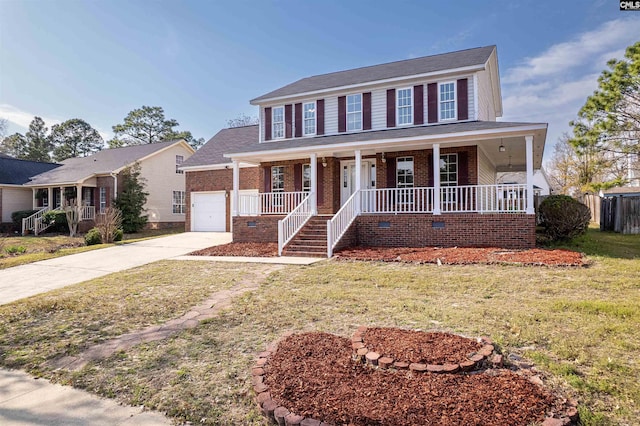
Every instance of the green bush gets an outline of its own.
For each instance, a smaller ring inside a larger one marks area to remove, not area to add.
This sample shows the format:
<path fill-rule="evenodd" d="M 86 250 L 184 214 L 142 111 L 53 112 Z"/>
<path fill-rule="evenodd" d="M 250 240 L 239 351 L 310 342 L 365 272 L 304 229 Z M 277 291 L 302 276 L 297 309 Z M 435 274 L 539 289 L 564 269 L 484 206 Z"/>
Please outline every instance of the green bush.
<path fill-rule="evenodd" d="M 67 232 L 68 228 L 66 214 L 64 211 L 57 211 L 51 210 L 44 213 L 42 219 L 44 224 L 51 225 L 48 231 L 59 232 Z"/>
<path fill-rule="evenodd" d="M 590 211 L 588 207 L 571 197 L 564 195 L 551 195 L 544 199 L 539 207 L 539 212 L 542 226 L 546 235 L 553 241 L 571 239 L 586 232 L 591 218 Z"/>
<path fill-rule="evenodd" d="M 102 240 L 100 232 L 97 228 L 94 227 L 87 232 L 85 236 L 85 242 L 88 246 L 91 245 L 101 244 Z"/>
<path fill-rule="evenodd" d="M 40 210 L 23 210 L 19 211 L 16 211 L 11 214 L 12 221 L 14 226 L 14 230 L 20 232 L 22 231 L 22 219 L 30 216 L 39 211 Z"/>
<path fill-rule="evenodd" d="M 114 241 L 122 241 L 124 234 L 124 233 L 122 229 L 116 229 L 114 233 Z"/>
<path fill-rule="evenodd" d="M 27 249 L 23 246 L 10 246 L 5 248 L 5 252 L 8 254 L 12 255 L 21 254 L 25 253 Z"/>

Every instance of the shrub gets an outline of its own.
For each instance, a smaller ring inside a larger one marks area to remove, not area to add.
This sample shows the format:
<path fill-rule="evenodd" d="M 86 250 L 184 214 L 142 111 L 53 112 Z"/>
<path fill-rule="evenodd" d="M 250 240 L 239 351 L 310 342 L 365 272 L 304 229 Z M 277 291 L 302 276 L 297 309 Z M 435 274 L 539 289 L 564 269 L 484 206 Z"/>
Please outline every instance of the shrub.
<path fill-rule="evenodd" d="M 118 232 L 122 233 L 122 216 L 120 212 L 117 208 L 110 207 L 105 209 L 103 213 L 98 214 L 96 217 L 96 228 L 100 232 L 102 243 L 111 243 L 117 241 Z M 121 235 L 119 239 L 123 239 Z"/>
<path fill-rule="evenodd" d="M 148 216 L 143 214 L 145 210 L 144 207 L 149 193 L 145 191 L 146 180 L 141 175 L 141 169 L 138 162 L 133 165 L 126 168 L 121 172 L 122 190 L 115 201 L 114 205 L 120 210 L 122 217 L 122 229 L 128 233 L 134 233 L 143 229 L 148 221 Z"/>
<path fill-rule="evenodd" d="M 94 227 L 87 232 L 85 236 L 85 241 L 88 246 L 90 245 L 94 245 L 99 244 L 102 242 L 101 234 L 99 230 L 98 229 Z"/>
<path fill-rule="evenodd" d="M 586 232 L 591 216 L 589 208 L 583 204 L 569 196 L 563 195 L 551 195 L 541 202 L 539 209 L 541 223 L 545 230 L 545 234 L 553 241 L 571 239 Z"/>
<path fill-rule="evenodd" d="M 67 232 L 68 230 L 66 213 L 63 211 L 57 211 L 51 210 L 44 213 L 42 219 L 44 223 L 51 226 L 48 230 L 56 232 Z"/>
<path fill-rule="evenodd" d="M 19 233 L 22 229 L 22 219 L 30 216 L 39 211 L 40 210 L 22 210 L 20 211 L 16 211 L 11 214 L 12 221 L 14 226 L 14 230 L 18 231 Z"/>
<path fill-rule="evenodd" d="M 122 241 L 124 234 L 123 230 L 121 229 L 116 229 L 115 233 L 114 231 L 114 236 L 113 240 L 116 241 Z"/>
<path fill-rule="evenodd" d="M 27 249 L 23 246 L 10 246 L 5 248 L 5 252 L 8 254 L 12 255 L 21 254 L 25 253 Z"/>

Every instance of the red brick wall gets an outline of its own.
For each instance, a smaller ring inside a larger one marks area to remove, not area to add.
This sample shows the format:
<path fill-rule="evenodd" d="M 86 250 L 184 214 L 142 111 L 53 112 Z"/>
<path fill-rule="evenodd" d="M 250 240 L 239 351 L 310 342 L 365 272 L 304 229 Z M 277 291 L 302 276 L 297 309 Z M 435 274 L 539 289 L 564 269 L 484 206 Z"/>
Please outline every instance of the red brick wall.
<path fill-rule="evenodd" d="M 233 242 L 278 242 L 278 221 L 285 216 L 267 215 L 262 216 L 241 216 L 233 218 Z M 249 223 L 255 224 L 255 226 L 249 226 Z"/>
<path fill-rule="evenodd" d="M 499 247 L 517 249 L 535 248 L 535 215 L 517 214 L 470 214 L 446 214 L 435 216 L 427 214 L 369 215 L 362 215 L 358 217 L 355 225 L 358 244 L 368 246 L 411 247 L 436 246 L 449 247 L 457 246 L 468 247 Z M 390 228 L 379 228 L 379 222 L 389 222 Z M 433 228 L 433 222 L 443 223 L 445 228 Z"/>
<path fill-rule="evenodd" d="M 229 169 L 201 171 L 187 171 L 185 175 L 186 183 L 186 196 L 185 203 L 186 207 L 184 227 L 187 232 L 191 230 L 191 192 L 216 191 L 226 191 L 230 194 L 233 190 L 233 171 L 230 167 Z M 259 170 L 256 166 L 249 168 L 240 168 L 240 190 L 258 189 L 258 174 Z M 226 210 L 227 214 L 226 221 L 226 231 L 230 232 L 231 215 L 230 196 L 226 198 Z"/>

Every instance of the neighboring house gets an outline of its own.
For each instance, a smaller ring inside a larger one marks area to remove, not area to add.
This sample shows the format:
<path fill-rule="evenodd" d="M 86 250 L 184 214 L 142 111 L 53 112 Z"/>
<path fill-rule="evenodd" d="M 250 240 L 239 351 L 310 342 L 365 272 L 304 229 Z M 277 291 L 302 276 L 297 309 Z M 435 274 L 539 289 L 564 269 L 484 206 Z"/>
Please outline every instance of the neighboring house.
<path fill-rule="evenodd" d="M 535 246 L 535 215 L 533 201 L 534 170 L 541 167 L 547 129 L 547 123 L 497 122 L 503 111 L 496 46 L 489 46 L 304 78 L 252 100 L 252 104 L 259 107 L 259 134 L 257 143 L 229 147 L 225 153 L 233 170 L 232 224 L 234 241 L 277 241 L 280 253 L 330 256 L 337 247 L 354 244 L 377 246 L 498 246 L 510 248 L 529 248 Z M 259 195 L 240 195 L 240 169 L 243 164 L 258 165 Z M 524 171 L 527 179 L 523 184 L 503 185 L 496 183 L 497 172 Z"/>
<path fill-rule="evenodd" d="M 548 178 L 543 167 L 534 172 L 533 179 L 533 184 L 534 194 L 544 196 L 552 194 L 552 188 L 548 181 Z M 504 173 L 498 173 L 496 182 L 500 184 L 526 184 L 526 173 L 522 172 L 506 172 Z"/>
<path fill-rule="evenodd" d="M 11 214 L 16 211 L 32 209 L 34 195 L 32 189 L 23 186 L 33 176 L 53 169 L 60 166 L 59 164 L 47 163 L 17 159 L 0 153 L 0 227 L 4 229 L 10 229 L 12 224 Z"/>
<path fill-rule="evenodd" d="M 223 129 L 213 137 L 183 164 L 182 170 L 186 172 L 186 205 L 185 230 L 190 231 L 231 231 L 231 200 L 233 193 L 233 174 L 231 168 L 231 160 L 224 157 L 224 153 L 249 145 L 254 145 L 258 143 L 259 131 L 258 125 L 251 125 L 242 127 Z M 239 164 L 239 195 L 246 195 L 251 194 L 258 195 L 258 169 L 255 165 Z"/>
<path fill-rule="evenodd" d="M 602 198 L 609 197 L 640 197 L 640 186 L 626 186 L 624 187 L 616 187 L 605 190 L 601 190 L 599 194 Z"/>
<path fill-rule="evenodd" d="M 145 181 L 145 191 L 149 193 L 145 207 L 145 212 L 148 216 L 148 226 L 154 228 L 182 226 L 185 220 L 185 176 L 179 166 L 195 152 L 184 139 L 157 143 L 102 150 L 88 157 L 72 158 L 63 161 L 60 167 L 34 176 L 24 185 L 34 192 L 31 198 L 33 208 L 43 210 L 59 208 L 70 202 L 82 207 L 82 220 L 92 220 L 97 213 L 112 205 L 112 201 L 122 189 L 121 172 L 127 167 L 137 163 L 141 166 L 141 176 Z"/>

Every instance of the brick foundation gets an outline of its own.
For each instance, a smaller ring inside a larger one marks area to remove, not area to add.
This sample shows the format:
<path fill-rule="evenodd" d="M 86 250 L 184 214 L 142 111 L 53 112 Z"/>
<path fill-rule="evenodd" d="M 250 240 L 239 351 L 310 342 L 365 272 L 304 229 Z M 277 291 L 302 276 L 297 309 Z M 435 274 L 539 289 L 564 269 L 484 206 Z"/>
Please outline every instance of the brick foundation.
<path fill-rule="evenodd" d="M 233 218 L 233 242 L 265 242 L 278 243 L 278 221 L 285 216 L 276 216 L 266 215 L 264 216 L 242 216 Z"/>
<path fill-rule="evenodd" d="M 535 247 L 535 215 L 517 214 L 445 214 L 437 216 L 426 214 L 372 215 L 362 215 L 357 218 L 355 225 L 356 241 L 358 245 L 369 246 L 404 247 L 424 247 L 429 246 L 452 247 L 499 247 L 515 249 L 527 249 Z"/>
<path fill-rule="evenodd" d="M 177 221 L 175 222 L 149 222 L 145 225 L 145 229 L 161 229 L 184 228 L 186 222 L 182 221 Z"/>

